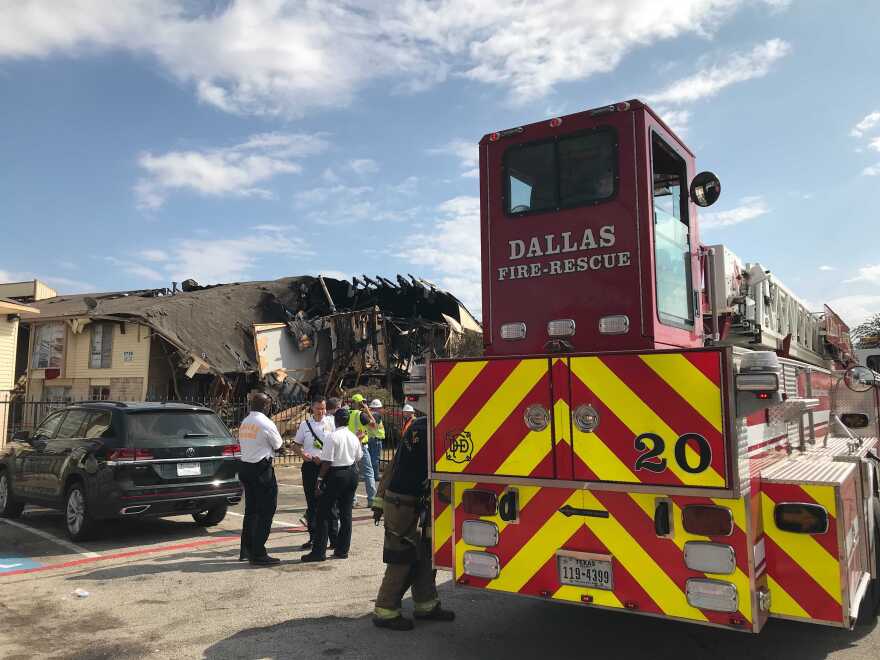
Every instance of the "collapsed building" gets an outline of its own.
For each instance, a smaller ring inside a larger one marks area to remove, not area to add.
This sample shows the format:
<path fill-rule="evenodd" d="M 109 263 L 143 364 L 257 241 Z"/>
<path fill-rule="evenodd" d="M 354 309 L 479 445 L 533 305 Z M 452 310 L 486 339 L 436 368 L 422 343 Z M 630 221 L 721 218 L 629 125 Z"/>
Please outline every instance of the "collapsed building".
<path fill-rule="evenodd" d="M 438 356 L 457 354 L 463 344 L 479 344 L 480 325 L 456 297 L 421 278 L 397 276 L 395 281 L 364 276 L 347 281 L 332 278 L 304 276 L 267 281 L 200 286 L 190 279 L 178 287 L 95 294 L 63 295 L 35 302 L 40 314 L 24 320 L 32 326 L 29 335 L 28 398 L 91 398 L 173 400 L 227 400 L 240 397 L 253 388 L 262 388 L 281 403 L 302 401 L 315 392 L 328 395 L 359 385 L 381 386 L 398 396 L 412 366 L 427 354 Z"/>

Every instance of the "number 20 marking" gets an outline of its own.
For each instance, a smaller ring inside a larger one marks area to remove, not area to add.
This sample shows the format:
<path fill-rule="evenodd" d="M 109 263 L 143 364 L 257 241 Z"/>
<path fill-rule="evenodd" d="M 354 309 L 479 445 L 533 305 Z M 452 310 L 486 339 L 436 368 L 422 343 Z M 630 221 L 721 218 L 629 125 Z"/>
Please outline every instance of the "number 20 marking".
<path fill-rule="evenodd" d="M 701 435 L 694 433 L 687 433 L 680 436 L 675 443 L 674 453 L 676 462 L 683 471 L 692 474 L 698 474 L 704 471 L 710 466 L 712 459 L 712 450 L 708 441 Z M 637 451 L 645 452 L 638 456 L 634 466 L 635 471 L 646 470 L 656 473 L 664 472 L 667 468 L 667 459 L 662 457 L 665 447 L 665 441 L 658 435 L 654 433 L 643 433 L 635 438 L 634 444 Z M 699 463 L 695 467 L 689 464 L 686 450 L 690 442 L 696 443 L 696 452 L 699 458 Z"/>

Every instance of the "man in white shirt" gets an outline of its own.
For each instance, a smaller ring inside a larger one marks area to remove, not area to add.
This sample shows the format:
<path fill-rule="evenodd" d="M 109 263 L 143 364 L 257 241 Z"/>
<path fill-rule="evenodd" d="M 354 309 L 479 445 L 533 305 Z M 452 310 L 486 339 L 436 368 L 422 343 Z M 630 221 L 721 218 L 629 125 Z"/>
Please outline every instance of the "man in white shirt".
<path fill-rule="evenodd" d="M 294 451 L 302 457 L 303 461 L 301 468 L 302 481 L 307 503 L 306 522 L 309 533 L 309 540 L 301 546 L 302 551 L 311 549 L 316 539 L 315 527 L 317 506 L 316 489 L 321 460 L 321 455 L 326 437 L 336 429 L 332 418 L 326 415 L 326 400 L 319 396 L 312 400 L 310 417 L 300 423 L 294 439 Z M 330 546 L 335 546 L 338 529 L 338 519 L 331 515 L 328 525 Z"/>
<path fill-rule="evenodd" d="M 279 563 L 279 559 L 268 556 L 265 545 L 268 538 L 277 504 L 278 491 L 272 463 L 275 451 L 281 447 L 283 442 L 275 424 L 266 415 L 270 408 L 271 400 L 266 394 L 256 393 L 250 396 L 250 413 L 242 422 L 239 428 L 239 442 L 241 449 L 241 461 L 239 469 L 239 477 L 245 490 L 245 511 L 241 538 L 240 561 L 248 560 L 254 566 L 267 566 Z"/>
<path fill-rule="evenodd" d="M 347 559 L 350 547 L 352 528 L 352 502 L 358 481 L 357 465 L 363 456 L 363 445 L 354 433 L 348 427 L 349 410 L 341 409 L 335 412 L 336 430 L 327 436 L 323 444 L 317 490 L 318 508 L 315 542 L 310 553 L 301 557 L 302 562 L 314 562 L 326 560 L 326 554 L 330 520 L 333 507 L 337 507 L 339 518 L 339 530 L 335 544 L 334 559 Z"/>

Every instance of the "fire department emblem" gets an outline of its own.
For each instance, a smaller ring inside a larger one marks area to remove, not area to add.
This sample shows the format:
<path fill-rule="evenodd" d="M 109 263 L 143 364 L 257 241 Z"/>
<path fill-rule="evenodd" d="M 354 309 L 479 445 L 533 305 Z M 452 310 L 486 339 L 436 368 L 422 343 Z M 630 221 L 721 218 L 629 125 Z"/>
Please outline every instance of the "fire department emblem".
<path fill-rule="evenodd" d="M 447 460 L 456 463 L 464 463 L 468 462 L 472 459 L 474 447 L 470 432 L 464 431 L 459 433 L 449 432 L 446 435 L 447 446 L 446 455 Z"/>

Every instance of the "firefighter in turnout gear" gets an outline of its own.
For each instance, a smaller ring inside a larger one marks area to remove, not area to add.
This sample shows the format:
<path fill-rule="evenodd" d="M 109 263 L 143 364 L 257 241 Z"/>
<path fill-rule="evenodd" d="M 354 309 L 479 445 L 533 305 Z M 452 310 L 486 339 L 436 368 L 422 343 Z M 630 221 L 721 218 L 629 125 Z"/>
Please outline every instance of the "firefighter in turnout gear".
<path fill-rule="evenodd" d="M 421 416 L 410 425 L 396 452 L 391 466 L 384 472 L 373 505 L 373 516 L 377 526 L 384 514 L 385 530 L 383 561 L 388 565 L 376 601 L 373 621 L 376 626 L 396 630 L 411 630 L 414 623 L 401 615 L 401 602 L 406 590 L 411 589 L 415 608 L 414 617 L 419 620 L 452 621 L 455 613 L 441 608 L 435 581 L 437 572 L 432 568 L 431 549 L 431 535 L 430 494 L 427 470 L 427 419 Z"/>

